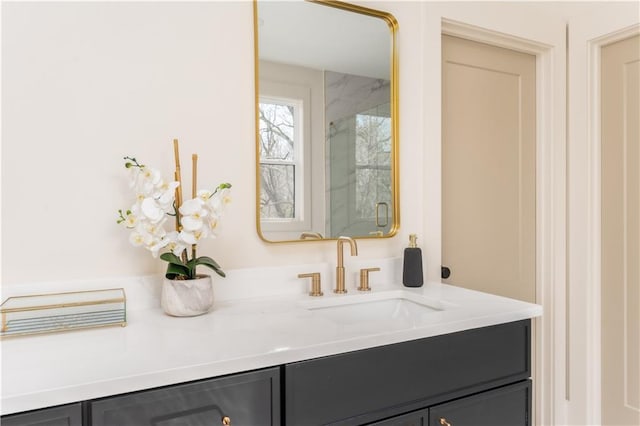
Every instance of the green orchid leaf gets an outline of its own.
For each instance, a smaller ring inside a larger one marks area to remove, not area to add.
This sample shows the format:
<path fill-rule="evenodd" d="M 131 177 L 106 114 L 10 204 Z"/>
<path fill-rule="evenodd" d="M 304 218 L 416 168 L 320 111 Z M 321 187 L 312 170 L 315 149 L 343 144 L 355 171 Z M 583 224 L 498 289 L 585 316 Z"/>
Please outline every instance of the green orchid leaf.
<path fill-rule="evenodd" d="M 179 276 L 183 276 L 189 278 L 190 276 L 190 271 L 187 267 L 182 264 L 178 264 L 170 262 L 169 261 L 165 275 L 166 279 L 174 279 Z"/>
<path fill-rule="evenodd" d="M 187 262 L 186 267 L 188 268 L 189 272 L 189 279 L 195 279 L 197 274 L 196 269 L 197 263 L 195 258 L 192 258 Z"/>
<path fill-rule="evenodd" d="M 198 264 L 208 264 L 212 265 L 216 268 L 219 269 L 221 268 L 219 264 L 213 259 L 210 257 L 206 256 L 202 256 L 196 259 Z"/>
<path fill-rule="evenodd" d="M 191 269 L 195 268 L 195 267 L 197 264 L 197 259 L 193 258 L 187 262 L 186 266 Z"/>
<path fill-rule="evenodd" d="M 196 259 L 196 265 L 201 265 L 206 266 L 210 268 L 215 271 L 218 275 L 222 277 L 226 277 L 226 274 L 222 270 L 218 264 L 214 260 L 209 257 L 205 256 L 203 256 Z"/>
<path fill-rule="evenodd" d="M 164 260 L 170 263 L 186 266 L 182 261 L 180 257 L 176 256 L 175 254 L 171 252 L 167 252 L 160 255 L 160 259 Z"/>

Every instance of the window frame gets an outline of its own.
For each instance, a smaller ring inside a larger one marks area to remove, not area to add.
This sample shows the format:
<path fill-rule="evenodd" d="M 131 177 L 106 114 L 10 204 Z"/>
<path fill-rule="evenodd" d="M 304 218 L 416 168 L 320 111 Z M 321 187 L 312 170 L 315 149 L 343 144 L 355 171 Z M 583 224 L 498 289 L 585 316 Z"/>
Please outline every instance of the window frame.
<path fill-rule="evenodd" d="M 294 177 L 294 218 L 261 218 L 259 205 L 257 209 L 262 232 L 301 232 L 311 228 L 311 122 L 311 89 L 307 87 L 281 83 L 263 82 L 260 88 L 258 103 L 293 104 L 299 113 L 297 118 L 294 114 L 295 123 L 299 126 L 294 131 L 294 161 L 263 160 L 257 151 L 257 172 L 260 177 L 263 164 L 273 164 L 284 165 L 293 164 L 295 168 Z"/>

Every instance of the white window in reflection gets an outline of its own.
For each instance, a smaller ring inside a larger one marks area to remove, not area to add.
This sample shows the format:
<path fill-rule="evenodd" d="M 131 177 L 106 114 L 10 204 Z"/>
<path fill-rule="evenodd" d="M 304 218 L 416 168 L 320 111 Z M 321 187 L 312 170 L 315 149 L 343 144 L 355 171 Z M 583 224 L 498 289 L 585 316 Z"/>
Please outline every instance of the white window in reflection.
<path fill-rule="evenodd" d="M 302 188 L 302 143 L 301 130 L 302 100 L 261 97 L 259 105 L 260 174 L 261 178 L 260 197 L 260 216 L 262 220 L 271 221 L 286 221 L 299 220 L 300 214 L 300 191 L 296 188 Z"/>
<path fill-rule="evenodd" d="M 388 103 L 356 115 L 356 135 L 355 152 L 356 174 L 356 194 L 355 200 L 356 214 L 357 218 L 370 219 L 376 217 L 376 210 L 382 202 L 390 206 L 391 200 L 391 122 L 388 111 Z"/>

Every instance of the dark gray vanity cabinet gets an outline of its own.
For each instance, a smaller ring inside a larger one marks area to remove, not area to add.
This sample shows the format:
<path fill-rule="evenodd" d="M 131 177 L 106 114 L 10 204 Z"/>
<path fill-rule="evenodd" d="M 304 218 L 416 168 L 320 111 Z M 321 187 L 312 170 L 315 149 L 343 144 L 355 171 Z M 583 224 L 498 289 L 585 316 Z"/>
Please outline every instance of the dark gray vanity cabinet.
<path fill-rule="evenodd" d="M 152 390 L 97 400 L 90 402 L 92 426 L 187 426 L 221 425 L 225 424 L 258 426 L 265 425 L 280 425 L 280 387 L 279 368 L 264 370 Z"/>
<path fill-rule="evenodd" d="M 0 422 L 1 426 L 82 426 L 82 413 L 81 402 L 67 405 L 49 408 L 23 413 L 13 415 L 3 416 Z"/>
<path fill-rule="evenodd" d="M 460 399 L 520 382 L 528 383 L 530 375 L 530 320 L 521 321 L 400 343 L 285 365 L 284 377 L 285 389 L 285 421 L 287 425 L 362 425 L 389 419 L 381 425 L 421 424 L 396 422 L 394 416 L 402 415 L 417 416 L 415 422 L 424 420 L 424 415 L 414 411 L 448 406 L 439 404 Z M 520 421 L 507 424 L 511 426 L 529 426 L 529 407 L 530 391 L 507 399 L 486 400 L 518 414 Z M 455 404 L 449 408 L 455 411 Z"/>

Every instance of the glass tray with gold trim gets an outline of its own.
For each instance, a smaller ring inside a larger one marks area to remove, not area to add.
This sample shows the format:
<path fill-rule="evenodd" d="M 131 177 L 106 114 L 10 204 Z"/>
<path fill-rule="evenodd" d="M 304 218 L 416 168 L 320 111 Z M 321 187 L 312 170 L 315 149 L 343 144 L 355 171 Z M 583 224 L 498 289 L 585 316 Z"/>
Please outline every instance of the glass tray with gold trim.
<path fill-rule="evenodd" d="M 1 318 L 0 337 L 5 337 L 55 332 L 78 329 L 119 325 L 126 326 L 126 298 L 124 288 L 99 290 L 10 297 L 0 305 L 0 314 Z"/>

